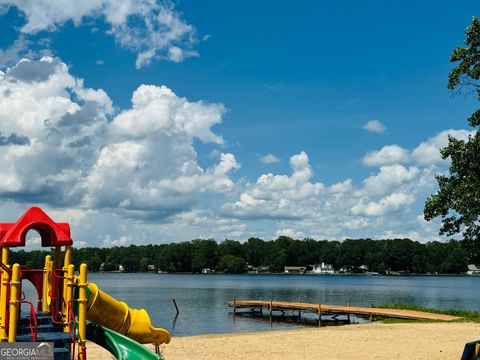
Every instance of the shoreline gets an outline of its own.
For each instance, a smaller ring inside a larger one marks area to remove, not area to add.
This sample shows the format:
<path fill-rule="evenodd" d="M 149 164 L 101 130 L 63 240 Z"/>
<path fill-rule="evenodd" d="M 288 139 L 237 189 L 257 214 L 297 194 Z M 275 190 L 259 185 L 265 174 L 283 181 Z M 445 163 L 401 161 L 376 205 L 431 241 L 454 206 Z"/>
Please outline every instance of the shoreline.
<path fill-rule="evenodd" d="M 255 332 L 198 335 L 173 337 L 171 343 L 161 346 L 161 353 L 165 360 L 291 360 L 347 360 L 393 359 L 402 360 L 435 358 L 436 359 L 453 359 L 461 357 L 465 343 L 480 339 L 480 323 L 466 322 L 457 322 L 451 323 L 443 322 L 425 323 L 421 322 L 388 324 L 375 322 L 371 323 L 329 327 Z M 109 353 L 95 344 L 89 342 L 87 355 L 92 360 L 109 359 Z M 151 350 L 154 346 L 147 345 Z"/>
<path fill-rule="evenodd" d="M 254 272 L 236 273 L 230 273 L 216 272 L 204 274 L 203 273 L 181 272 L 165 272 L 159 273 L 155 271 L 139 271 L 135 272 L 121 271 L 115 270 L 117 271 L 92 271 L 93 274 L 144 274 L 167 275 L 190 275 L 213 276 L 225 275 L 232 276 L 244 275 L 261 276 L 275 275 L 288 276 L 336 276 L 383 277 L 480 277 L 480 275 L 472 275 L 464 273 L 455 273 L 447 274 L 449 273 L 431 274 L 423 273 L 401 274 L 382 274 L 382 273 L 371 275 L 373 274 L 355 273 L 338 273 L 328 274 L 324 273 L 322 274 L 309 272 L 303 273 L 266 272 L 258 273 Z"/>

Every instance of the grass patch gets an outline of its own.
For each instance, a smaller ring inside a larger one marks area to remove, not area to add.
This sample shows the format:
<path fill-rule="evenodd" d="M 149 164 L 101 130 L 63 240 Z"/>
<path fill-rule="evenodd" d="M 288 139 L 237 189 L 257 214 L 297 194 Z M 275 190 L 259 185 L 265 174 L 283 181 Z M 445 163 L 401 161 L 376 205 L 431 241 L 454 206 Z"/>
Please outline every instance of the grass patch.
<path fill-rule="evenodd" d="M 381 321 L 384 324 L 389 324 L 408 323 L 432 323 L 443 322 L 445 321 L 437 320 L 417 319 L 410 319 L 392 318 L 378 318 L 377 320 Z M 458 321 L 454 321 L 452 322 L 456 322 Z"/>
<path fill-rule="evenodd" d="M 480 312 L 469 311 L 463 310 L 441 310 L 423 307 L 418 305 L 398 303 L 399 304 L 387 304 L 372 306 L 373 307 L 394 309 L 409 310 L 427 312 L 449 315 L 462 317 L 463 319 L 455 320 L 458 322 L 463 322 L 468 321 L 480 323 Z M 400 319 L 386 318 L 381 321 L 389 323 L 412 322 L 412 321 L 419 322 L 438 322 L 438 320 L 418 320 Z"/>

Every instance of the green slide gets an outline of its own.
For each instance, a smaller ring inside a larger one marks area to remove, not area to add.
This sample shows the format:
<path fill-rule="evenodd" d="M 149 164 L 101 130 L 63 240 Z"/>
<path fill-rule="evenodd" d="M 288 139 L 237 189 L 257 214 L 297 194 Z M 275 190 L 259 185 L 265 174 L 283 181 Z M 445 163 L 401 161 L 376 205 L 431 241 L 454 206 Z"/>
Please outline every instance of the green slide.
<path fill-rule="evenodd" d="M 141 344 L 129 338 L 114 331 L 91 322 L 87 322 L 87 339 L 95 343 L 104 348 L 114 355 L 119 360 L 164 360 L 161 356 L 154 353 Z"/>

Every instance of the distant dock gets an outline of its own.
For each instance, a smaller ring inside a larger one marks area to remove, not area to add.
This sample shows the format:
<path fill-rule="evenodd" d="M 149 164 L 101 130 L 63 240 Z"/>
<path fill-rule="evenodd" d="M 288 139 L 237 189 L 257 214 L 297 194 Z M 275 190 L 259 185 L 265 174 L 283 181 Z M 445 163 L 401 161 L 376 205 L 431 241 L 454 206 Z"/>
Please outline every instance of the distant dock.
<path fill-rule="evenodd" d="M 342 306 L 323 304 L 295 302 L 290 302 L 266 300 L 233 300 L 228 302 L 229 306 L 234 308 L 234 314 L 241 310 L 247 310 L 252 313 L 263 314 L 264 309 L 271 318 L 276 311 L 282 314 L 289 312 L 297 313 L 300 319 L 303 313 L 316 313 L 318 317 L 318 325 L 321 326 L 322 320 L 322 316 L 329 316 L 335 320 L 339 315 L 346 315 L 349 323 L 351 315 L 367 318 L 371 320 L 375 317 L 382 317 L 419 320 L 430 320 L 451 321 L 461 319 L 461 317 L 435 313 L 408 310 L 368 307 Z"/>

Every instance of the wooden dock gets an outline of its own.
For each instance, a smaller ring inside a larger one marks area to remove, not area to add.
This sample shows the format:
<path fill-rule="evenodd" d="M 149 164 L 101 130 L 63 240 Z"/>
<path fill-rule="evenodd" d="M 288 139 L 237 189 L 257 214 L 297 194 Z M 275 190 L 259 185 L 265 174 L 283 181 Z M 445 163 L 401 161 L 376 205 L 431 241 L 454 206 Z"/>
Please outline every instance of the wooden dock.
<path fill-rule="evenodd" d="M 451 321 L 461 319 L 461 317 L 442 314 L 418 311 L 395 309 L 368 307 L 341 306 L 324 304 L 293 302 L 289 302 L 266 300 L 233 300 L 228 302 L 229 306 L 234 308 L 235 313 L 240 309 L 248 309 L 252 312 L 262 313 L 262 309 L 266 309 L 271 318 L 274 311 L 279 311 L 283 314 L 288 311 L 298 311 L 299 317 L 303 311 L 318 314 L 318 323 L 321 324 L 322 319 L 322 315 L 330 315 L 334 317 L 341 315 L 347 315 L 349 320 L 350 315 L 354 315 L 368 318 L 371 320 L 375 317 L 382 317 L 406 319 Z"/>

